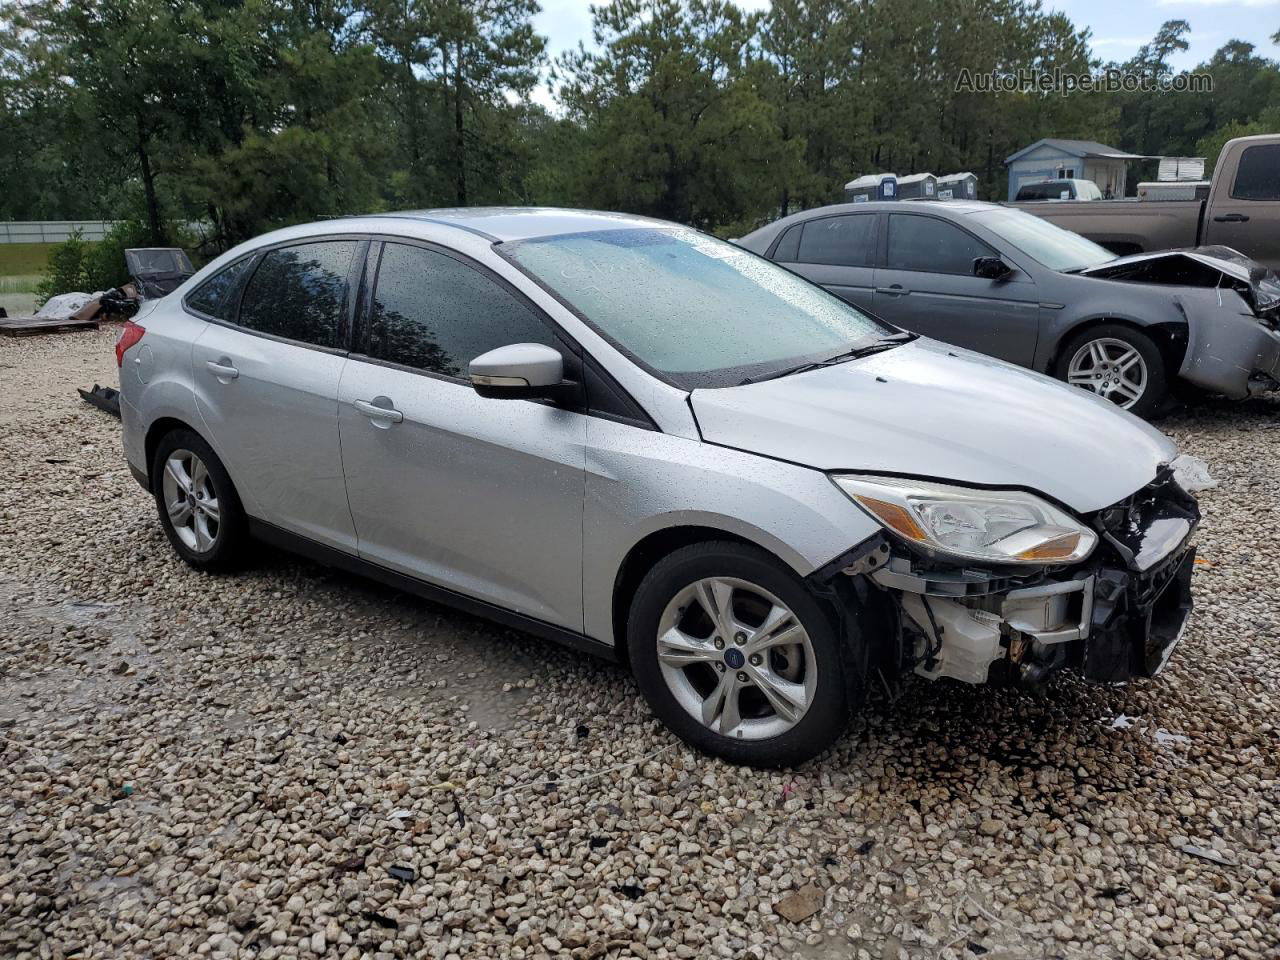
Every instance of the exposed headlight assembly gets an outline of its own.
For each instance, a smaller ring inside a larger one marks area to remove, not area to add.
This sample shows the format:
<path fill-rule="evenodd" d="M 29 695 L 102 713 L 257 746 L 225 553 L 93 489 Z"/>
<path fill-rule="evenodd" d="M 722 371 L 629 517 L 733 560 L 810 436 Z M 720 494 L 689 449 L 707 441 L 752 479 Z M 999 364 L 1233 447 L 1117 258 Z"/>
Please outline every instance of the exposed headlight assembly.
<path fill-rule="evenodd" d="M 1004 564 L 1062 564 L 1078 562 L 1088 556 L 1097 544 L 1097 535 L 1067 513 L 1033 494 L 1020 491 L 988 491 L 908 479 L 835 474 L 832 478 L 840 488 L 884 526 L 911 543 L 955 557 Z"/>

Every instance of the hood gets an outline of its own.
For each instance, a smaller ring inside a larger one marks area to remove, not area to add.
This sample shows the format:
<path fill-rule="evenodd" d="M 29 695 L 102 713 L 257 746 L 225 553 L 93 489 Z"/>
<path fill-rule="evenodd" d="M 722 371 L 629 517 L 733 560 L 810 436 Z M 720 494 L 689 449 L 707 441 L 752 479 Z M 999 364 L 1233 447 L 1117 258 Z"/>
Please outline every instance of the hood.
<path fill-rule="evenodd" d="M 923 338 L 884 352 L 812 371 L 739 387 L 695 390 L 690 398 L 701 432 L 707 441 L 824 470 L 907 475 L 981 486 L 1014 487 L 1039 492 L 1083 514 L 1114 504 L 1152 481 L 1159 467 L 1177 455 L 1173 442 L 1149 425 L 1097 396 L 995 359 Z"/>
<path fill-rule="evenodd" d="M 1083 276 L 1149 284 L 1236 289 L 1246 301 L 1256 316 L 1263 317 L 1280 312 L 1280 278 L 1270 269 L 1229 247 L 1218 245 L 1136 254 L 1111 260 L 1079 272 Z"/>

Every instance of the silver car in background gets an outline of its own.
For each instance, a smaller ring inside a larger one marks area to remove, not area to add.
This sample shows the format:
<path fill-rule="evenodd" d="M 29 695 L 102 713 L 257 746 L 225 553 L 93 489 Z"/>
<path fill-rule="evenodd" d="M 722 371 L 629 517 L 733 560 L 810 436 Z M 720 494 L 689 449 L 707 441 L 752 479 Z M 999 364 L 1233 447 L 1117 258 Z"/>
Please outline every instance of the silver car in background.
<path fill-rule="evenodd" d="M 218 258 L 167 298 L 146 305 L 117 342 L 125 454 L 176 551 L 197 569 L 224 570 L 241 563 L 254 537 L 629 664 L 655 713 L 687 742 L 736 762 L 775 766 L 806 760 L 835 741 L 874 675 L 1036 683 L 1062 666 L 1106 682 L 1152 675 L 1163 667 L 1186 622 L 1197 504 L 1176 482 L 1175 448 L 1165 436 L 1106 402 L 1015 366 L 895 330 L 758 255 L 678 225 L 623 215 L 528 209 L 468 209 L 363 217 L 294 227 L 261 237 Z"/>

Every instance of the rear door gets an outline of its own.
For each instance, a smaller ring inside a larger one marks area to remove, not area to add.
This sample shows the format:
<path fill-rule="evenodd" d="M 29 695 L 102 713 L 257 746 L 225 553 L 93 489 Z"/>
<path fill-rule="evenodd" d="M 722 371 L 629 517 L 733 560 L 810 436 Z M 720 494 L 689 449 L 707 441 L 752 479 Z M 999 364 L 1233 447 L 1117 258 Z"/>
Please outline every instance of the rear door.
<path fill-rule="evenodd" d="M 976 258 L 997 256 L 997 250 L 952 222 L 923 213 L 892 213 L 887 216 L 887 236 L 883 266 L 875 270 L 875 313 L 892 323 L 933 338 L 1030 367 L 1033 360 L 1038 333 L 1040 309 L 1034 281 L 1021 269 L 998 281 L 973 276 L 973 262 Z"/>
<path fill-rule="evenodd" d="M 421 243 L 388 239 L 370 258 L 371 287 L 339 394 L 339 422 L 347 491 L 363 559 L 573 631 L 582 631 L 581 561 L 587 415 L 540 401 L 481 398 L 466 379 L 469 362 L 488 350 L 511 343 L 536 342 L 556 347 L 565 356 L 567 375 L 576 378 L 577 356 L 534 307 L 493 275 L 448 250 Z"/>
<path fill-rule="evenodd" d="M 343 479 L 337 420 L 338 383 L 346 360 L 353 272 L 362 264 L 365 240 L 327 237 L 282 245 L 265 251 L 253 261 L 231 320 L 212 321 L 193 344 L 192 359 L 198 406 L 209 440 L 225 464 L 250 515 L 316 541 L 354 553 L 355 534 Z"/>
<path fill-rule="evenodd" d="M 1280 143 L 1245 145 L 1234 171 L 1225 171 L 1231 178 L 1231 184 L 1216 185 L 1206 218 L 1204 243 L 1229 246 L 1273 269 L 1280 271 Z"/>
<path fill-rule="evenodd" d="M 772 253 L 771 258 L 856 306 L 871 310 L 874 298 L 874 254 L 880 217 L 874 213 L 857 213 L 818 218 L 793 225 L 781 236 Z"/>

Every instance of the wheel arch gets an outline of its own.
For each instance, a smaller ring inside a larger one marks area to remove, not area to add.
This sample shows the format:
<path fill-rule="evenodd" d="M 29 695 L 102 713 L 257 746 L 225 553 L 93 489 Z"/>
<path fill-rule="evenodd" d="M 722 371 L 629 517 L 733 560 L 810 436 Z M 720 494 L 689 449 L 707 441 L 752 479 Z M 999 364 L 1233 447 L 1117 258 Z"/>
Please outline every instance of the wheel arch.
<path fill-rule="evenodd" d="M 1115 313 L 1101 313 L 1078 319 L 1058 334 L 1047 362 L 1046 369 L 1053 377 L 1057 375 L 1068 344 L 1085 332 L 1101 326 L 1121 326 L 1150 337 L 1155 343 L 1164 359 L 1168 376 L 1173 379 L 1180 367 L 1186 350 L 1188 328 L 1185 319 L 1149 322 L 1135 317 L 1119 315 Z"/>
<path fill-rule="evenodd" d="M 615 579 L 612 601 L 612 621 L 614 644 L 620 663 L 627 663 L 627 621 L 635 594 L 643 578 L 660 560 L 681 548 L 699 543 L 718 541 L 733 542 L 763 550 L 790 568 L 795 568 L 765 544 L 726 529 L 698 524 L 689 524 L 662 528 L 648 533 L 632 546 L 619 566 Z"/>
<path fill-rule="evenodd" d="M 147 479 L 146 489 L 154 494 L 154 463 L 155 453 L 163 437 L 176 430 L 182 429 L 189 430 L 202 438 L 207 443 L 208 439 L 193 425 L 179 418 L 170 416 L 160 416 L 148 427 L 144 440 L 144 454 L 146 459 Z"/>

